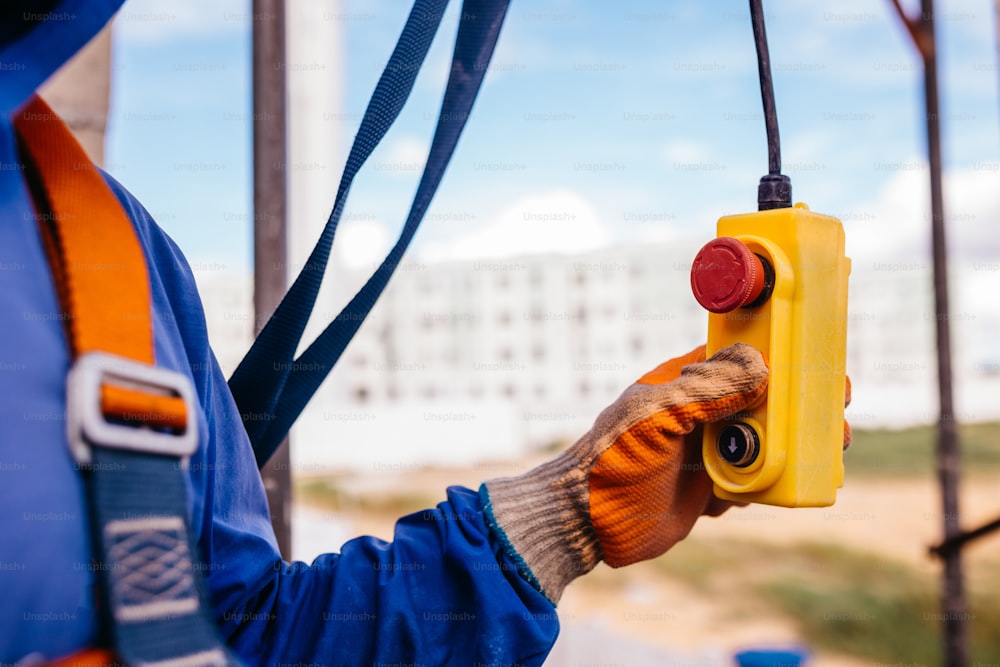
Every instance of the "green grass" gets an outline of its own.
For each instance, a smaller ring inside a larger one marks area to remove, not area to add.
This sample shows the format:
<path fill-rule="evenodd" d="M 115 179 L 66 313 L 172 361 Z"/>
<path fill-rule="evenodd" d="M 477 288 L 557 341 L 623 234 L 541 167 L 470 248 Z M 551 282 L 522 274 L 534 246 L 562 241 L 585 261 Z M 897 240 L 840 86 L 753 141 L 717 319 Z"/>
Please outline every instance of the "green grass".
<path fill-rule="evenodd" d="M 928 590 L 901 590 L 889 596 L 854 585 L 838 588 L 825 588 L 794 580 L 770 583 L 762 592 L 796 620 L 811 646 L 881 661 L 904 661 L 908 663 L 936 664 L 940 651 L 940 638 L 937 626 L 925 616 L 933 607 L 933 598 Z"/>
<path fill-rule="evenodd" d="M 755 587 L 759 594 L 797 621 L 805 637 L 814 646 L 882 661 L 900 661 L 935 664 L 940 648 L 938 625 L 933 619 L 936 608 L 933 580 L 920 576 L 909 567 L 872 556 L 830 546 L 805 545 L 796 556 L 809 559 L 819 576 L 805 576 L 802 572 L 758 583 Z"/>
<path fill-rule="evenodd" d="M 764 583 L 759 589 L 762 595 L 797 620 L 804 635 L 814 646 L 886 662 L 906 662 L 937 665 L 941 659 L 941 628 L 937 578 L 920 574 L 904 565 L 843 552 L 833 560 L 817 559 L 818 566 L 836 572 L 836 576 L 817 579 L 790 577 Z M 991 590 L 972 591 L 969 599 L 973 660 L 980 664 L 995 664 L 1000 661 L 1000 609 L 995 602 L 1000 589 L 994 585 Z"/>
<path fill-rule="evenodd" d="M 847 475 L 891 477 L 925 476 L 934 474 L 934 449 L 936 441 L 936 428 L 930 425 L 899 430 L 854 430 L 852 447 L 845 453 L 845 467 Z M 1000 475 L 1000 422 L 961 425 L 959 432 L 962 455 L 963 472 L 972 475 Z"/>
<path fill-rule="evenodd" d="M 828 544 L 808 543 L 781 547 L 743 539 L 706 542 L 689 539 L 677 545 L 666 556 L 650 563 L 659 573 L 687 583 L 704 595 L 731 601 L 736 614 L 753 604 L 761 604 L 795 621 L 805 641 L 812 647 L 886 663 L 940 664 L 941 639 L 938 597 L 939 577 L 881 557 Z M 1000 577 L 993 563 L 979 565 L 968 575 L 974 662 L 981 664 L 1000 664 L 1000 606 L 995 602 L 1000 594 Z"/>

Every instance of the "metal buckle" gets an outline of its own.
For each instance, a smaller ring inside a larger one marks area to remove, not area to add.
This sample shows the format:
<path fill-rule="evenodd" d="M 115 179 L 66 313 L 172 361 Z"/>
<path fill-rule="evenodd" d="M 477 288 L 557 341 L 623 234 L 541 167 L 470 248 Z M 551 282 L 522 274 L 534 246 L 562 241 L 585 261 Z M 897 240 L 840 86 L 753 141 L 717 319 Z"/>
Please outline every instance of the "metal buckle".
<path fill-rule="evenodd" d="M 179 457 L 184 465 L 197 446 L 197 428 L 195 418 L 194 390 L 190 379 L 178 372 L 147 365 L 130 359 L 102 352 L 91 352 L 78 357 L 70 370 L 67 380 L 67 422 L 69 449 L 79 465 L 88 465 L 92 462 L 91 447 L 96 446 Z M 109 381 L 153 393 L 179 396 L 188 408 L 185 429 L 179 434 L 159 432 L 146 427 L 111 423 L 106 420 L 101 409 L 101 386 Z"/>

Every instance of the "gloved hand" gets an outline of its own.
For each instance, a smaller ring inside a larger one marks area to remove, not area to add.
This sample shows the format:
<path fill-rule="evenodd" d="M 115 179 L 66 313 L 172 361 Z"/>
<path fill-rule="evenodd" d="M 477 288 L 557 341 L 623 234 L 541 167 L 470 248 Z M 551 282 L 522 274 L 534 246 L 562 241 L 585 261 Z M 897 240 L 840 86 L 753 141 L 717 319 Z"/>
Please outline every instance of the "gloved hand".
<path fill-rule="evenodd" d="M 761 353 L 747 344 L 735 344 L 716 353 L 706 362 L 704 347 L 665 363 L 643 376 L 599 415 L 592 429 L 562 455 L 523 475 L 486 481 L 479 490 L 488 519 L 523 573 L 555 604 L 570 581 L 592 570 L 601 559 L 616 568 L 661 555 L 688 534 L 699 515 L 717 515 L 733 504 L 717 499 L 701 458 L 700 424 L 722 419 L 752 406 L 766 391 L 768 370 Z"/>

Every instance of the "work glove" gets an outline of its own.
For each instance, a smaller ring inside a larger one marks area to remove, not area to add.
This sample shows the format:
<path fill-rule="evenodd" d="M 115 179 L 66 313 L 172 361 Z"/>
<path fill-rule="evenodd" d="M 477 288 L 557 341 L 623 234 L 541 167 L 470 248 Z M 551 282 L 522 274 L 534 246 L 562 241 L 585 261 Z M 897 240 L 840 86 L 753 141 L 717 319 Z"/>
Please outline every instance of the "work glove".
<path fill-rule="evenodd" d="M 599 415 L 592 429 L 562 455 L 520 476 L 489 480 L 479 489 L 488 520 L 524 576 L 556 604 L 568 582 L 592 570 L 601 560 L 615 568 L 661 555 L 688 534 L 699 515 L 717 515 L 733 504 L 713 496 L 713 484 L 702 464 L 700 424 L 720 420 L 753 406 L 766 392 L 768 369 L 760 351 L 740 342 L 717 352 L 706 362 L 704 346 L 665 363 L 643 376 Z"/>

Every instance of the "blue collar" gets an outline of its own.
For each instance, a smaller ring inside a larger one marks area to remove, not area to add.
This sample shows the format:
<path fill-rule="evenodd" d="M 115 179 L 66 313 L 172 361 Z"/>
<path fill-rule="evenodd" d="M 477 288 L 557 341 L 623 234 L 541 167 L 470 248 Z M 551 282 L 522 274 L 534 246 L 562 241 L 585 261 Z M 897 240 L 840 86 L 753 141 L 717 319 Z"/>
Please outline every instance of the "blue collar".
<path fill-rule="evenodd" d="M 125 0 L 3 0 L 8 6 L 4 11 L 5 29 L 0 30 L 0 111 L 4 118 L 10 118 L 46 79 L 68 60 L 103 28 Z M 16 27 L 11 21 L 23 23 L 23 28 Z"/>

